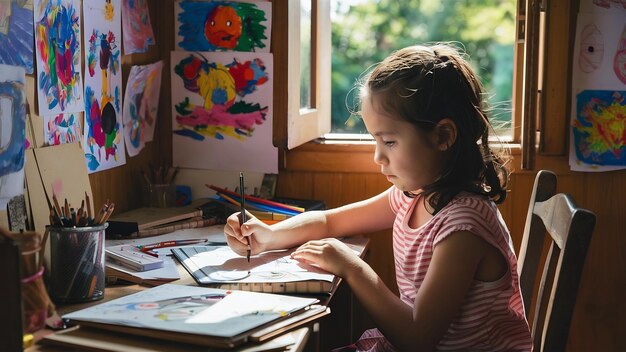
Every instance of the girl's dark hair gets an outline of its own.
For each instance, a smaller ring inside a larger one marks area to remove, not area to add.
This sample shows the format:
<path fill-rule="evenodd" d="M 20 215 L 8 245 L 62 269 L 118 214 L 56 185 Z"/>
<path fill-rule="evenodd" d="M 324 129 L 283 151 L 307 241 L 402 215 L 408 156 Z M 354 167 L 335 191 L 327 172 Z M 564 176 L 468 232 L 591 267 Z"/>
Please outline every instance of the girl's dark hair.
<path fill-rule="evenodd" d="M 457 137 L 454 143 L 448 150 L 447 163 L 443 166 L 442 175 L 434 182 L 422 188 L 422 193 L 436 213 L 451 201 L 459 192 L 464 191 L 485 195 L 498 204 L 505 200 L 508 174 L 501 157 L 490 150 L 488 137 L 491 126 L 486 115 L 486 104 L 483 99 L 484 93 L 481 83 L 460 50 L 447 43 L 437 43 L 428 45 L 418 45 L 404 48 L 393 53 L 379 64 L 363 79 L 361 95 L 362 99 L 376 97 L 377 105 L 387 113 L 409 122 L 420 131 L 429 132 L 436 128 L 438 122 L 444 118 L 449 118 L 456 124 Z M 416 195 L 406 192 L 410 196 Z"/>

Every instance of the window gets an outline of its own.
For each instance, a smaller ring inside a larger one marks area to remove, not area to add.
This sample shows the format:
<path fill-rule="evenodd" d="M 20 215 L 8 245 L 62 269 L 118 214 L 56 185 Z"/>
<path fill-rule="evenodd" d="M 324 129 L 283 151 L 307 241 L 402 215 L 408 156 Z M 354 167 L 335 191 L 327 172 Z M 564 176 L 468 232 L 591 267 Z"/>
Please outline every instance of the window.
<path fill-rule="evenodd" d="M 536 100 L 541 79 L 537 73 L 542 60 L 537 60 L 542 43 L 535 39 L 544 31 L 534 30 L 532 39 L 525 30 L 540 14 L 535 8 L 538 1 L 514 0 L 483 0 L 479 1 L 429 0 L 414 2 L 382 0 L 338 0 L 273 0 L 273 28 L 288 28 L 273 31 L 272 48 L 274 55 L 274 145 L 285 151 L 317 138 L 327 144 L 355 145 L 355 140 L 371 140 L 370 135 L 356 134 L 365 132 L 358 118 L 350 121 L 347 106 L 354 105 L 354 86 L 356 78 L 372 63 L 376 62 L 395 49 L 419 42 L 456 40 L 464 44 L 491 97 L 491 117 L 501 121 L 494 124 L 500 132 L 501 141 L 518 143 L 530 150 L 534 147 L 534 125 L 522 127 L 522 120 L 532 120 L 523 116 L 535 116 L 543 107 Z M 335 49 L 331 51 L 331 10 L 336 14 L 354 10 L 367 20 L 357 21 L 363 28 L 347 19 L 342 19 L 346 35 L 359 37 L 360 48 L 352 49 L 336 35 L 332 38 Z M 347 75 L 338 75 L 336 68 L 332 73 L 330 66 L 337 67 L 339 61 L 331 52 L 345 51 L 350 60 L 365 60 L 356 65 L 342 65 L 341 71 Z M 310 12 L 310 44 L 300 32 L 309 30 L 308 26 L 303 30 L 300 23 L 306 23 Z M 412 13 L 411 22 L 399 17 L 392 20 L 388 14 Z M 308 100 L 301 100 L 300 88 L 310 90 Z M 300 67 L 301 63 L 310 62 L 310 71 Z M 281 155 L 282 167 L 286 166 L 287 153 Z M 331 75 L 333 83 L 332 114 L 331 109 Z M 397 40 L 386 38 L 387 32 L 392 33 Z M 311 61 L 301 60 L 303 51 Z M 529 104 L 528 99 L 535 96 L 535 104 Z M 419 8 L 412 10 L 412 3 L 419 3 Z M 344 92 L 338 92 L 336 85 L 343 86 Z M 422 23 L 416 26 L 408 26 L 409 22 Z M 304 84 L 309 75 L 311 86 Z M 437 36 L 428 33 L 444 33 Z M 333 133 L 329 133 L 332 121 Z"/>
<path fill-rule="evenodd" d="M 356 81 L 366 68 L 380 61 L 393 51 L 412 44 L 440 41 L 456 41 L 463 44 L 489 95 L 492 122 L 501 136 L 511 137 L 512 115 L 513 65 L 515 34 L 516 0 L 484 1 L 431 0 L 419 1 L 371 0 L 331 0 L 332 44 L 332 133 L 367 133 L 360 118 L 349 115 L 346 105 L 351 106 L 357 93 L 353 88 Z"/>

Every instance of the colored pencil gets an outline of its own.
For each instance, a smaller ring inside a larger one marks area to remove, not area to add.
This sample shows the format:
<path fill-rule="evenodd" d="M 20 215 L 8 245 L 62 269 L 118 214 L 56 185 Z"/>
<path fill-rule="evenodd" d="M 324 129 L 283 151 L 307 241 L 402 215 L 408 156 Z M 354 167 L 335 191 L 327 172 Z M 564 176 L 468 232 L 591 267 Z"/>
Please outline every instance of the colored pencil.
<path fill-rule="evenodd" d="M 270 206 L 287 209 L 301 213 L 306 210 L 303 208 L 276 202 L 265 199 L 247 195 L 245 195 L 246 201 L 251 202 L 255 202 Z M 217 192 L 229 195 L 230 196 L 238 197 L 239 195 L 235 192 L 231 191 L 212 185 L 205 184 L 207 187 Z"/>

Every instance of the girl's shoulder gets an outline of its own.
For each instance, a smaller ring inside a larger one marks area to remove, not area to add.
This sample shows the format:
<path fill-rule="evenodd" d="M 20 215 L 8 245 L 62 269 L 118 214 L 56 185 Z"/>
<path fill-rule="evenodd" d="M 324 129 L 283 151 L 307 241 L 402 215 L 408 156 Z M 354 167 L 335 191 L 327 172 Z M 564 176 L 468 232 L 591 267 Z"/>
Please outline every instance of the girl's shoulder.
<path fill-rule="evenodd" d="M 468 192 L 463 192 L 458 195 L 439 212 L 435 216 L 434 224 L 438 231 L 437 240 L 441 240 L 451 233 L 458 231 L 468 231 L 476 234 L 490 241 L 494 239 L 502 238 L 506 238 L 508 234 L 508 229 L 502 218 L 496 205 L 489 197 Z"/>
<path fill-rule="evenodd" d="M 500 215 L 497 206 L 489 197 L 469 192 L 461 192 L 436 214 L 434 218 L 438 218 L 440 222 L 448 222 L 452 220 L 456 223 L 468 223 L 479 224 L 499 222 Z"/>
<path fill-rule="evenodd" d="M 478 210 L 483 209 L 492 211 L 497 209 L 496 204 L 489 197 L 482 195 L 470 192 L 462 191 L 453 198 L 441 211 L 452 211 L 465 208 L 469 208 Z"/>

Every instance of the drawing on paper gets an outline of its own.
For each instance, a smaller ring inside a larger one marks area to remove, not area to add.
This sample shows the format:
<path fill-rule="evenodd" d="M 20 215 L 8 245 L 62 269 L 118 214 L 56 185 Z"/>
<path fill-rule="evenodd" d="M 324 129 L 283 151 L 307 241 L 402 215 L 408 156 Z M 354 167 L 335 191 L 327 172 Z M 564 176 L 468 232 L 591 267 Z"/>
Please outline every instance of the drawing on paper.
<path fill-rule="evenodd" d="M 35 20 L 35 35 L 38 77 L 39 114 L 44 115 L 56 114 L 63 112 L 72 112 L 83 111 L 81 67 L 80 12 L 80 2 L 76 0 L 34 0 Z"/>
<path fill-rule="evenodd" d="M 25 145 L 25 125 L 26 111 L 25 78 L 25 72 L 23 68 L 6 65 L 0 65 L 0 177 L 22 170 L 24 165 Z"/>
<path fill-rule="evenodd" d="M 179 332 L 183 334 L 198 334 L 214 337 L 233 337 L 313 304 L 318 300 L 314 298 L 298 297 L 254 292 L 232 291 L 180 285 L 166 284 L 67 314 L 64 318 L 81 321 L 87 321 L 124 326 L 144 327 L 150 329 L 152 334 L 159 330 Z"/>
<path fill-rule="evenodd" d="M 177 166 L 209 170 L 240 170 L 273 173 L 277 172 L 277 148 L 272 145 L 272 104 L 273 62 L 271 53 L 229 52 L 203 52 L 193 53 L 181 51 L 172 51 L 170 64 L 172 116 L 173 163 Z"/>
<path fill-rule="evenodd" d="M 153 141 L 154 130 L 157 118 L 162 72 L 163 62 L 159 61 L 153 64 L 142 66 L 132 66 L 127 82 L 124 100 L 124 112 L 123 116 L 124 130 L 124 137 L 126 142 L 126 146 L 129 156 L 136 156 L 144 147 L 146 142 Z"/>
<path fill-rule="evenodd" d="M 599 68 L 602 63 L 604 55 L 604 41 L 603 36 L 599 29 L 593 24 L 588 24 L 582 31 L 580 35 L 580 42 L 579 65 L 581 71 L 588 73 L 592 72 Z"/>
<path fill-rule="evenodd" d="M 76 142 L 81 139 L 82 133 L 78 113 L 63 113 L 56 115 L 44 116 L 44 131 L 46 143 L 49 145 L 56 145 Z"/>
<path fill-rule="evenodd" d="M 121 88 L 122 79 L 121 68 L 121 51 L 119 40 L 121 33 L 121 11 L 120 0 L 84 0 L 83 12 L 90 20 L 85 23 L 84 34 L 88 47 L 85 53 L 85 62 L 86 68 L 84 97 L 85 101 L 85 115 L 83 147 L 85 154 L 88 171 L 93 172 L 99 171 L 125 164 L 124 138 L 122 133 Z"/>
<path fill-rule="evenodd" d="M 260 282 L 267 283 L 274 282 L 278 283 L 311 280 L 317 280 L 332 281 L 335 276 L 316 267 L 299 262 L 289 257 L 293 250 L 285 251 L 270 251 L 250 258 L 250 262 L 233 252 L 229 247 L 196 246 L 173 249 L 172 253 L 176 256 L 198 281 L 204 284 L 217 283 L 256 283 Z"/>
<path fill-rule="evenodd" d="M 122 0 L 123 42 L 125 54 L 142 53 L 148 50 L 149 45 L 154 45 L 155 41 L 150 19 L 148 4 L 148 0 Z"/>
<path fill-rule="evenodd" d="M 626 91 L 584 90 L 576 96 L 576 116 L 572 123 L 575 150 L 578 160 L 588 164 L 622 166 L 626 165 L 626 100 Z"/>
<path fill-rule="evenodd" d="M 180 1 L 176 9 L 178 11 L 177 20 L 178 35 L 177 44 L 179 49 L 191 51 L 254 51 L 269 52 L 269 45 L 271 9 L 271 2 L 258 2 L 254 3 L 221 1 L 202 2 L 190 1 Z"/>
<path fill-rule="evenodd" d="M 31 74 L 34 72 L 33 51 L 34 34 L 33 27 L 33 5 L 32 0 L 2 0 L 0 3 L 0 63 L 11 65 L 24 67 L 27 73 Z"/>
<path fill-rule="evenodd" d="M 227 293 L 225 292 L 218 292 L 199 295 L 177 297 L 154 301 L 137 302 L 121 305 L 121 310 L 142 311 L 148 311 L 154 317 L 163 321 L 174 321 L 185 320 L 195 315 L 223 299 Z"/>
<path fill-rule="evenodd" d="M 173 133 L 196 140 L 203 140 L 207 137 L 218 139 L 229 137 L 241 140 L 254 135 L 255 126 L 264 124 L 268 108 L 256 102 L 247 101 L 247 96 L 253 93 L 269 80 L 263 60 L 259 58 L 248 60 L 242 60 L 230 55 L 228 63 L 208 59 L 206 54 L 194 53 L 172 62 L 173 70 L 177 80 L 182 81 L 185 91 L 179 92 L 173 89 L 173 103 L 176 112 L 175 119 L 178 126 Z M 193 103 L 189 95 L 201 98 L 200 104 Z"/>
<path fill-rule="evenodd" d="M 614 59 L 614 69 L 615 73 L 619 79 L 622 83 L 626 84 L 626 24 L 622 31 L 619 41 Z"/>

